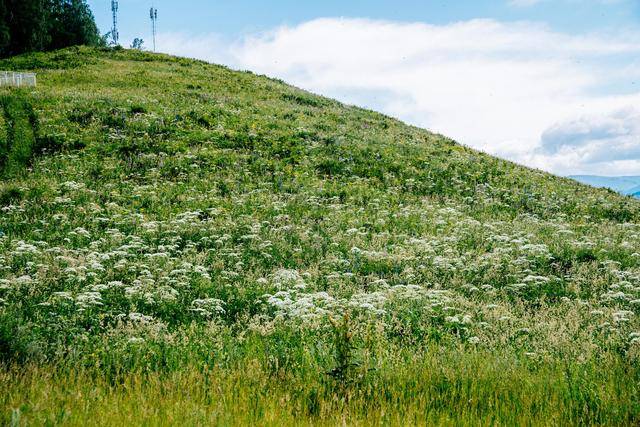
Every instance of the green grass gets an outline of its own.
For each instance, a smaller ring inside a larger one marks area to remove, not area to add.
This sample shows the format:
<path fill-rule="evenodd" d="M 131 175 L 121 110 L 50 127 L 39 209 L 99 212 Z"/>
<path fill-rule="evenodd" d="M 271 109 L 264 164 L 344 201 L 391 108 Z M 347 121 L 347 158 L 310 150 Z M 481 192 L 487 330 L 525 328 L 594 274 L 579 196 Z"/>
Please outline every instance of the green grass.
<path fill-rule="evenodd" d="M 16 93 L 10 95 L 6 95 L 0 98 L 0 106 L 4 114 L 3 121 L 3 131 L 2 140 L 0 140 L 0 171 L 9 172 L 23 170 L 31 158 L 36 145 L 35 128 L 37 126 L 35 116 L 30 105 L 21 93 L 16 91 Z"/>
<path fill-rule="evenodd" d="M 640 420 L 639 384 L 640 338 L 640 201 L 500 160 L 385 116 L 314 95 L 261 76 L 191 60 L 127 50 L 73 48 L 57 52 L 32 54 L 0 61 L 0 69 L 38 71 L 39 87 L 28 90 L 1 89 L 0 135 L 0 423 L 32 425 L 293 424 L 597 425 L 637 425 Z"/>
<path fill-rule="evenodd" d="M 591 363 L 568 368 L 560 364 L 541 364 L 525 359 L 478 352 L 454 352 L 433 348 L 418 355 L 401 354 L 389 354 L 374 373 L 337 392 L 335 386 L 317 373 L 317 365 L 298 366 L 294 372 L 273 373 L 265 368 L 268 364 L 261 353 L 240 360 L 232 367 L 187 366 L 174 372 L 125 372 L 109 378 L 99 368 L 60 370 L 31 366 L 9 369 L 0 374 L 0 384 L 6 392 L 2 400 L 10 409 L 1 420 L 8 424 L 16 418 L 40 425 L 51 424 L 83 425 L 89 421 L 96 425 L 201 425 L 205 424 L 226 425 L 293 425 L 303 424 L 336 425 L 346 420 L 354 425 L 395 424 L 492 425 L 498 423 L 508 425 L 634 425 L 639 420 L 631 414 L 638 410 L 637 391 L 629 395 L 627 368 L 613 362 L 601 373 L 601 367 Z"/>

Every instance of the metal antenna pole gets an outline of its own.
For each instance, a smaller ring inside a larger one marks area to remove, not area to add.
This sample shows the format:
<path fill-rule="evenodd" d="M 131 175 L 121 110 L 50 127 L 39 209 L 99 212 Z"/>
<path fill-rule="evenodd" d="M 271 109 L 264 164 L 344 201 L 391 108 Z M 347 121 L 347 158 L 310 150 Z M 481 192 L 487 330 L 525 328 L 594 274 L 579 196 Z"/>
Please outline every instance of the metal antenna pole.
<path fill-rule="evenodd" d="M 118 4 L 118 0 L 112 0 L 111 2 L 111 6 L 113 18 L 112 38 L 112 42 L 114 45 L 118 45 L 119 39 L 119 35 L 117 27 L 117 20 Z"/>
<path fill-rule="evenodd" d="M 150 18 L 152 22 L 153 42 L 153 51 L 156 52 L 156 27 L 158 16 L 158 11 L 152 6 L 150 10 Z"/>

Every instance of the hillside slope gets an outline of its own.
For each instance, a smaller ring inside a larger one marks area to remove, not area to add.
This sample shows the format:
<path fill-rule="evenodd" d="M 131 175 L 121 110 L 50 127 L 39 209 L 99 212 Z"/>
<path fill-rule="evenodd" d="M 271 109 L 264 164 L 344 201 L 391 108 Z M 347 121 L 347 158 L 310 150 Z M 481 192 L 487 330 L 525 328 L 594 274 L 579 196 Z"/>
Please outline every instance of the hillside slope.
<path fill-rule="evenodd" d="M 0 141 L 0 358 L 6 366 L 0 387 L 11 391 L 0 398 L 5 422 L 18 413 L 32 424 L 61 419 L 76 424 L 91 419 L 109 423 L 298 422 L 301 418 L 332 423 L 346 418 L 366 422 L 481 422 L 634 423 L 639 420 L 640 280 L 640 201 L 483 155 L 445 138 L 377 114 L 304 92 L 278 81 L 196 61 L 134 51 L 75 48 L 47 54 L 33 54 L 0 61 L 0 69 L 37 70 L 39 86 L 32 90 L 3 90 Z M 113 414 L 114 399 L 133 413 Z M 90 395 L 90 403 L 74 401 L 70 396 Z"/>

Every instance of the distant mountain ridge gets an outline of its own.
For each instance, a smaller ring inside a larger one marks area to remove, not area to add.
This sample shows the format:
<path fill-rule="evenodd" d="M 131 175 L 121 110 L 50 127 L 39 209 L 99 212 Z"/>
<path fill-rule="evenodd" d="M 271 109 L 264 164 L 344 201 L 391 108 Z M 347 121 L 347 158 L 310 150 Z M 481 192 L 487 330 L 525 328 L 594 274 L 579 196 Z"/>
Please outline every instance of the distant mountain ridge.
<path fill-rule="evenodd" d="M 574 175 L 568 177 L 584 184 L 585 184 L 600 188 L 609 188 L 615 191 L 626 195 L 630 195 L 640 198 L 640 176 L 615 176 L 611 177 L 607 176 L 587 175 Z"/>
<path fill-rule="evenodd" d="M 640 198 L 640 185 L 639 185 L 625 191 L 625 194 Z"/>

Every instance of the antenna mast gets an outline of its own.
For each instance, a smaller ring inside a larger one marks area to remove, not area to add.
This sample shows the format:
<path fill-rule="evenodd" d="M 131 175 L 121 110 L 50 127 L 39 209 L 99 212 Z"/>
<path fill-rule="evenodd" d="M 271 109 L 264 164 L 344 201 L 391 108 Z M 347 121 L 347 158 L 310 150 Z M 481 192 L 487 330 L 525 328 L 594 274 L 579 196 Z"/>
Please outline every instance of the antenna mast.
<path fill-rule="evenodd" d="M 153 42 L 153 51 L 156 52 L 156 24 L 157 26 L 158 13 L 157 9 L 153 7 L 153 4 L 150 10 L 150 18 L 152 22 Z"/>
<path fill-rule="evenodd" d="M 119 35 L 117 27 L 117 20 L 118 4 L 118 0 L 112 0 L 111 2 L 111 6 L 113 18 L 113 27 L 111 32 L 113 45 L 118 45 L 119 39 Z"/>

